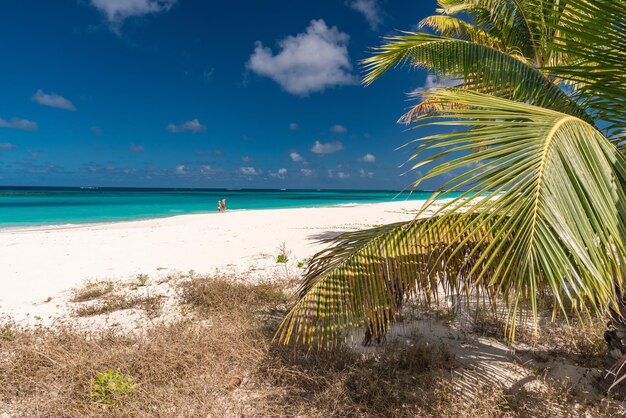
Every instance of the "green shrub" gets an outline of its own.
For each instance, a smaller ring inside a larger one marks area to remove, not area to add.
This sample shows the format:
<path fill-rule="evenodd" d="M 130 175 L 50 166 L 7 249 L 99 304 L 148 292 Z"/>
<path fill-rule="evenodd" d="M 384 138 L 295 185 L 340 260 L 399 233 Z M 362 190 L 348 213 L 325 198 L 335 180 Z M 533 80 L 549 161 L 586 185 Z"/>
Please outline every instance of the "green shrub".
<path fill-rule="evenodd" d="M 278 249 L 278 253 L 276 261 L 278 263 L 287 263 L 289 259 L 288 257 L 290 252 L 287 250 L 285 242 L 283 242 L 279 245 Z"/>
<path fill-rule="evenodd" d="M 95 402 L 107 404 L 112 404 L 117 402 L 123 397 L 129 394 L 138 385 L 134 383 L 132 376 L 122 374 L 119 370 L 108 370 L 97 374 L 92 383 L 92 388 L 91 395 Z"/>

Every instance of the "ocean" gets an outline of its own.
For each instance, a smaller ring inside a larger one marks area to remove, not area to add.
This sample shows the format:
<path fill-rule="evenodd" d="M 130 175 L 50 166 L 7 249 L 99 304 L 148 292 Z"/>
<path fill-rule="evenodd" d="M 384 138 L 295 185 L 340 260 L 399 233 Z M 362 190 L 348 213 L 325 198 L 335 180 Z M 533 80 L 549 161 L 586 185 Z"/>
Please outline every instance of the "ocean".
<path fill-rule="evenodd" d="M 7 227 L 74 224 L 133 220 L 155 218 L 184 214 L 216 212 L 218 199 L 225 199 L 228 210 L 244 210 L 313 207 L 396 201 L 410 199 L 426 199 L 432 193 L 419 191 L 411 193 L 386 190 L 272 190 L 250 189 L 233 190 L 221 189 L 87 188 L 7 187 L 0 187 L 0 227 Z"/>

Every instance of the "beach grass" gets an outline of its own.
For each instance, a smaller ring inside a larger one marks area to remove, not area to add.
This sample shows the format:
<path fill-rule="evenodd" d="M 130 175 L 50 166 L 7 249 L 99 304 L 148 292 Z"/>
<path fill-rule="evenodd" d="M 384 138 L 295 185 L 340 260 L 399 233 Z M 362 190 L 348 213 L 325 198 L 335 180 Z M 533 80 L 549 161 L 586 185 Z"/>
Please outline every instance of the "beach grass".
<path fill-rule="evenodd" d="M 555 416 L 554 411 L 601 417 L 612 413 L 607 404 L 582 405 L 573 410 L 571 388 L 546 381 L 541 394 L 522 389 L 510 390 L 491 384 L 473 382 L 460 374 L 457 359 L 445 346 L 432 343 L 415 332 L 405 341 L 389 340 L 374 350 L 360 350 L 342 346 L 333 351 L 310 350 L 304 347 L 280 346 L 273 343 L 273 335 L 293 296 L 293 282 L 270 281 L 253 284 L 224 277 L 195 277 L 176 280 L 180 305 L 189 313 L 172 322 L 160 322 L 139 332 L 123 333 L 110 328 L 85 330 L 66 325 L 55 328 L 22 328 L 10 323 L 0 327 L 0 412 L 18 416 L 116 417 L 121 416 L 278 416 L 371 417 L 377 416 L 496 417 Z"/>
<path fill-rule="evenodd" d="M 78 303 L 93 300 L 99 298 L 112 292 L 114 288 L 114 284 L 113 281 L 108 280 L 106 281 L 90 281 L 86 282 L 83 286 L 74 290 L 73 296 L 69 301 Z"/>
<path fill-rule="evenodd" d="M 143 309 L 149 317 L 154 317 L 158 315 L 162 305 L 162 297 L 157 295 L 110 295 L 102 299 L 92 303 L 82 304 L 74 309 L 74 315 L 81 317 L 87 317 L 111 313 L 117 311 L 129 309 Z"/>

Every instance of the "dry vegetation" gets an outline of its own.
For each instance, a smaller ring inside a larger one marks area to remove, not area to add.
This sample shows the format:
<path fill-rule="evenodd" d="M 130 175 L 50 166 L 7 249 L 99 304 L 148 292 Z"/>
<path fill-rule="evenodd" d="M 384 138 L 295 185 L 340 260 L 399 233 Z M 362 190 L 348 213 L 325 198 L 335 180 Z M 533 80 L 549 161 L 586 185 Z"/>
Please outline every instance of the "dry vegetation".
<path fill-rule="evenodd" d="M 179 294 L 182 305 L 189 314 L 171 324 L 158 324 L 142 333 L 121 333 L 108 330 L 87 332 L 64 326 L 54 330 L 42 328 L 24 329 L 8 324 L 0 327 L 0 417 L 4 411 L 13 416 L 59 416 L 76 417 L 95 416 L 128 417 L 161 416 L 322 416 L 326 417 L 365 416 L 491 417 L 592 416 L 609 415 L 608 407 L 599 405 L 572 409 L 569 389 L 547 382 L 541 394 L 520 389 L 508 391 L 495 386 L 465 382 L 455 371 L 459 364 L 444 346 L 433 346 L 416 334 L 407 342 L 387 342 L 374 352 L 366 354 L 343 347 L 331 352 L 306 351 L 302 348 L 276 346 L 272 342 L 273 333 L 289 302 L 282 283 L 245 284 L 221 278 L 194 278 L 180 283 Z"/>
<path fill-rule="evenodd" d="M 88 282 L 80 288 L 74 290 L 74 294 L 70 301 L 77 303 L 89 301 L 99 298 L 112 292 L 114 288 L 114 285 L 112 281 L 101 281 L 99 282 Z"/>
<path fill-rule="evenodd" d="M 140 309 L 144 311 L 149 318 L 157 317 L 160 313 L 164 298 L 160 295 L 142 294 L 132 294 L 125 289 L 118 289 L 115 292 L 116 287 L 112 280 L 98 282 L 87 282 L 81 287 L 74 290 L 73 295 L 70 299 L 71 305 L 71 310 L 74 315 L 80 317 L 88 317 L 107 314 L 117 311 L 129 309 Z M 131 282 L 130 289 L 135 290 L 146 285 L 148 279 L 148 275 L 139 275 L 135 282 Z"/>
<path fill-rule="evenodd" d="M 586 367 L 601 367 L 606 358 L 606 344 L 604 340 L 604 334 L 606 327 L 606 320 L 599 318 L 580 318 L 571 313 L 566 318 L 562 312 L 557 312 L 556 317 L 552 320 L 552 308 L 548 303 L 544 303 L 545 306 L 539 308 L 540 325 L 536 328 L 530 314 L 518 318 L 515 339 L 515 346 L 523 351 L 541 352 L 541 356 L 557 356 L 570 359 L 576 364 Z M 472 313 L 471 323 L 472 329 L 476 334 L 503 340 L 507 339 L 506 319 L 504 313 L 494 316 L 491 311 L 480 310 L 476 313 Z"/>
<path fill-rule="evenodd" d="M 154 317 L 158 315 L 162 304 L 162 298 L 159 296 L 139 296 L 117 295 L 111 295 L 111 296 L 99 301 L 95 303 L 79 305 L 74 311 L 75 315 L 82 317 L 93 316 L 110 313 L 115 311 L 129 309 L 141 309 L 145 311 L 149 317 Z"/>

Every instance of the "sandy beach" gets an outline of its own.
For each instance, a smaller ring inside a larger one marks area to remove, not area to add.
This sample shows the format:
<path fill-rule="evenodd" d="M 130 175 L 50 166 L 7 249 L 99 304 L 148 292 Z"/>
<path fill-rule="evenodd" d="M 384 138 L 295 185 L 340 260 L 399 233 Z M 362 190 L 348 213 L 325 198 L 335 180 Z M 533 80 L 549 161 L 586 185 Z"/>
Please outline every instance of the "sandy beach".
<path fill-rule="evenodd" d="M 41 331 L 79 329 L 94 333 L 111 331 L 120 338 L 154 338 L 160 351 L 172 346 L 178 359 L 180 349 L 172 344 L 180 342 L 178 332 L 185 333 L 182 338 L 193 341 L 200 335 L 213 338 L 211 333 L 227 332 L 214 338 L 220 343 L 240 344 L 256 330 L 244 328 L 254 314 L 254 309 L 246 306 L 241 317 L 222 323 L 211 322 L 215 312 L 206 320 L 191 309 L 181 291 L 208 283 L 214 286 L 222 280 L 238 292 L 254 292 L 255 283 L 272 279 L 275 286 L 291 286 L 305 271 L 300 264 L 326 246 L 318 240 L 347 231 L 413 218 L 423 201 L 399 202 L 313 208 L 238 211 L 177 216 L 166 218 L 103 224 L 10 229 L 0 231 L 1 264 L 0 321 Z M 502 341 L 474 333 L 471 323 L 461 314 L 452 325 L 426 316 L 393 327 L 387 338 L 402 342 L 421 341 L 436 348 L 427 352 L 445 353 L 455 359 L 458 390 L 464 391 L 464 384 L 475 388 L 496 387 L 511 391 L 522 386 L 521 394 L 539 393 L 543 396 L 553 388 L 534 375 L 533 368 L 544 367 L 547 378 L 576 385 L 578 391 L 576 406 L 597 398 L 593 382 L 600 376 L 600 371 L 575 364 L 561 357 L 547 356 L 539 364 L 533 356 L 543 348 L 521 343 L 519 353 Z M 76 300 L 76 295 L 88 288 L 86 282 L 110 283 L 112 287 L 102 299 L 88 297 L 86 302 Z M 204 323 L 203 334 L 182 329 L 161 344 L 156 336 L 173 326 L 185 327 Z M 358 344 L 352 346 L 357 356 L 365 356 L 379 352 L 379 346 L 362 347 Z M 106 308 L 106 303 L 117 301 L 138 301 L 131 306 Z M 212 357 L 217 359 L 210 368 L 229 367 L 229 362 L 222 362 L 223 353 Z M 231 295 L 225 306 L 229 312 L 238 301 Z M 246 370 L 244 380 L 251 379 L 250 364 L 236 370 Z M 289 262 L 277 263 L 277 257 L 284 250 Z M 148 275 L 148 284 L 137 285 L 139 275 Z M 245 409 L 246 405 L 239 400 L 227 403 Z M 0 402 L 0 413 L 13 410 Z M 249 349 L 239 347 L 234 350 L 240 355 Z M 266 344 L 265 340 L 254 340 L 251 345 Z M 142 358 L 144 351 L 139 355 L 130 355 L 123 358 Z M 148 304 L 158 302 L 154 312 Z M 216 377 L 220 383 L 230 375 Z M 227 410 L 227 406 L 219 404 L 220 411 Z M 73 359 L 78 355 L 64 352 Z M 89 359 L 99 358 L 93 352 Z M 203 376 L 202 387 L 207 384 Z"/>
<path fill-rule="evenodd" d="M 285 268 L 297 275 L 303 270 L 296 268 L 298 262 L 310 257 L 325 246 L 317 240 L 345 231 L 358 229 L 380 224 L 412 219 L 414 213 L 421 205 L 422 201 L 400 201 L 400 202 L 309 208 L 239 211 L 186 215 L 148 220 L 78 226 L 47 227 L 0 230 L 0 247 L 3 251 L 0 266 L 0 316 L 22 322 L 32 323 L 34 317 L 43 318 L 44 323 L 53 320 L 59 307 L 54 302 L 59 296 L 89 280 L 129 280 L 142 273 L 156 279 L 173 273 L 194 271 L 199 274 L 232 273 L 252 281 L 286 274 Z M 276 258 L 283 243 L 289 257 L 287 265 L 276 263 Z"/>

